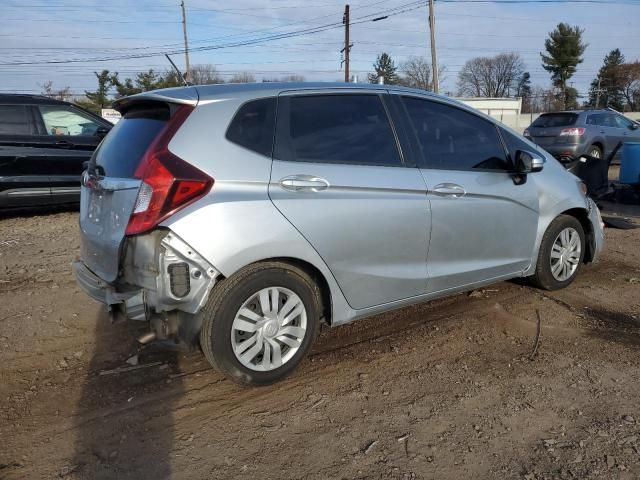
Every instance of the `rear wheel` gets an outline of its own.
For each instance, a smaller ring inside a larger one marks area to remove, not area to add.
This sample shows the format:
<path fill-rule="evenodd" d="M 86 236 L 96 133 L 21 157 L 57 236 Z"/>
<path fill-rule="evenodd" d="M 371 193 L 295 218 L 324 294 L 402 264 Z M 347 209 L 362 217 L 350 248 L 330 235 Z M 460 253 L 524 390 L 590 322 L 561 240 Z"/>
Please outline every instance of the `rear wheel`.
<path fill-rule="evenodd" d="M 281 262 L 268 262 L 249 266 L 217 285 L 203 311 L 203 324 L 200 339 L 203 352 L 212 366 L 237 383 L 252 385 L 265 385 L 276 382 L 291 373 L 308 352 L 317 334 L 321 309 L 319 289 L 310 276 L 299 268 Z"/>
<path fill-rule="evenodd" d="M 603 157 L 603 153 L 601 148 L 599 146 L 595 145 L 591 145 L 589 148 L 588 153 L 589 156 L 599 159 Z"/>
<path fill-rule="evenodd" d="M 585 251 L 585 237 L 583 228 L 579 221 L 574 217 L 566 215 L 561 215 L 552 221 L 543 237 L 540 248 L 535 273 L 530 279 L 534 285 L 547 290 L 554 290 L 566 287 L 575 279 L 582 265 Z"/>

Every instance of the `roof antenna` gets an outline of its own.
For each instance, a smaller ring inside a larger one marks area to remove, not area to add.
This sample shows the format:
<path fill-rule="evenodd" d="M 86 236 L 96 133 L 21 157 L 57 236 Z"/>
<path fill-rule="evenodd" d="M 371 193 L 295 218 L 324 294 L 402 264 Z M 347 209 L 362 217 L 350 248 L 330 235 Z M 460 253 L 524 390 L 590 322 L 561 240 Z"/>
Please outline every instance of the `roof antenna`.
<path fill-rule="evenodd" d="M 182 74 L 176 65 L 169 56 L 168 54 L 165 54 L 165 56 L 172 66 L 185 86 L 191 86 L 191 84 L 186 80 L 185 75 L 186 74 Z"/>

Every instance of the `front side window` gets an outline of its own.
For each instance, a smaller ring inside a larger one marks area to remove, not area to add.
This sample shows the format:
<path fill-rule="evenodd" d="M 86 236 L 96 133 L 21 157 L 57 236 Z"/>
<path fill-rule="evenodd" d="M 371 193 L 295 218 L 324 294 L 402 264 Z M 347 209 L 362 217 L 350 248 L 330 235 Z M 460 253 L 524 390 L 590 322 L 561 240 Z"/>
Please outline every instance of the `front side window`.
<path fill-rule="evenodd" d="M 273 141 L 275 121 L 275 116 L 276 98 L 272 97 L 251 101 L 244 104 L 238 111 L 234 117 L 226 133 L 226 138 L 232 142 L 255 152 L 267 156 L 271 156 Z"/>
<path fill-rule="evenodd" d="M 285 97 L 280 99 L 275 157 L 282 160 L 306 162 L 382 166 L 401 166 L 402 164 L 390 123 L 380 97 L 374 94 L 363 94 L 355 95 L 341 94 L 339 95 L 312 95 Z"/>
<path fill-rule="evenodd" d="M 26 106 L 22 105 L 0 105 L 0 135 L 32 135 L 36 134 L 35 127 L 31 120 L 31 116 Z"/>
<path fill-rule="evenodd" d="M 100 125 L 91 118 L 64 106 L 38 106 L 41 113 L 47 135 L 60 136 L 95 136 Z"/>
<path fill-rule="evenodd" d="M 423 168 L 454 170 L 509 170 L 510 166 L 496 127 L 492 123 L 464 110 L 437 102 L 410 97 L 402 97 L 423 154 Z"/>

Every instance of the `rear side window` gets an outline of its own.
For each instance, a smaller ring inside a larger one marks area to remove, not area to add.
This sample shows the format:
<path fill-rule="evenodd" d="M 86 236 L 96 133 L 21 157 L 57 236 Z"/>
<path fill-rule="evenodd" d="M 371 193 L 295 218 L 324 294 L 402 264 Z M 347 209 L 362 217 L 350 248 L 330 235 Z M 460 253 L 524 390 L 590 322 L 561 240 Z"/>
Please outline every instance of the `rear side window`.
<path fill-rule="evenodd" d="M 161 104 L 157 106 L 151 106 L 134 108 L 126 112 L 122 119 L 114 126 L 95 152 L 95 164 L 103 168 L 105 176 L 123 178 L 132 178 L 145 152 L 152 142 L 158 135 L 169 120 L 170 114 L 168 106 Z"/>
<path fill-rule="evenodd" d="M 458 108 L 437 102 L 410 97 L 402 97 L 423 154 L 422 168 L 457 170 L 508 170 L 510 166 L 504 148 L 494 124 L 475 115 Z"/>
<path fill-rule="evenodd" d="M 272 152 L 275 122 L 276 97 L 256 100 L 245 103 L 238 111 L 234 117 L 226 133 L 226 137 L 229 141 L 260 154 L 270 157 Z"/>
<path fill-rule="evenodd" d="M 548 128 L 551 127 L 561 127 L 575 125 L 578 115 L 573 113 L 553 113 L 551 114 L 544 114 L 540 116 L 533 122 L 531 126 L 534 127 Z"/>
<path fill-rule="evenodd" d="M 37 133 L 31 114 L 27 106 L 21 105 L 0 105 L 0 135 L 33 135 Z"/>
<path fill-rule="evenodd" d="M 382 166 L 402 166 L 395 139 L 386 111 L 379 96 L 374 94 L 351 95 L 342 95 L 318 95 L 282 97 L 279 102 L 277 136 L 275 157 L 282 160 L 306 162 Z"/>

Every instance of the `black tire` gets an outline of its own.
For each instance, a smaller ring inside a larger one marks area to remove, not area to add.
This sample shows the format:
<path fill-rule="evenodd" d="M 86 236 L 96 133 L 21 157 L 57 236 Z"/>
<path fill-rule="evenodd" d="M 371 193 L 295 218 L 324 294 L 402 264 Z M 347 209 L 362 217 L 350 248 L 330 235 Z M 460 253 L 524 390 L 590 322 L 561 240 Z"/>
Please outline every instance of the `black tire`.
<path fill-rule="evenodd" d="M 535 274 L 529 278 L 530 282 L 536 287 L 547 290 L 556 290 L 564 288 L 574 281 L 582 266 L 586 247 L 584 230 L 581 224 L 575 217 L 567 215 L 560 215 L 552 221 L 544 235 L 541 244 L 536 265 Z M 567 228 L 573 228 L 579 235 L 581 250 L 577 267 L 570 277 L 565 280 L 561 281 L 554 277 L 551 267 L 551 252 L 554 244 L 560 233 Z"/>
<path fill-rule="evenodd" d="M 596 146 L 595 144 L 590 146 L 587 152 L 587 155 L 598 158 L 602 159 L 603 157 L 603 152 L 601 148 L 597 145 Z"/>
<path fill-rule="evenodd" d="M 203 310 L 203 320 L 200 341 L 204 355 L 212 366 L 234 382 L 245 385 L 269 385 L 286 377 L 297 367 L 308 352 L 319 330 L 321 307 L 321 293 L 316 283 L 304 270 L 283 262 L 264 262 L 250 265 L 215 286 Z M 237 312 L 252 295 L 267 287 L 283 287 L 295 293 L 301 300 L 306 311 L 307 323 L 305 335 L 296 353 L 280 367 L 269 371 L 259 371 L 251 369 L 241 363 L 234 352 L 231 341 L 232 325 Z"/>

